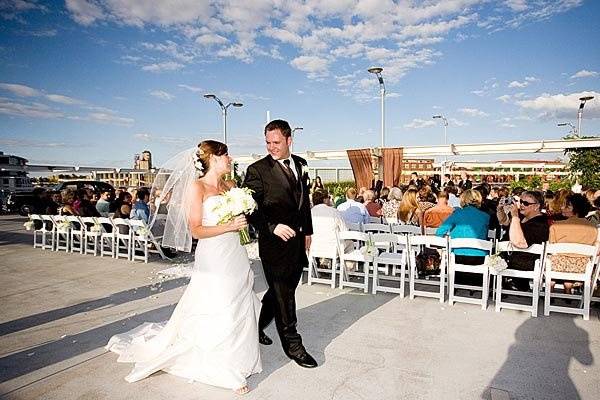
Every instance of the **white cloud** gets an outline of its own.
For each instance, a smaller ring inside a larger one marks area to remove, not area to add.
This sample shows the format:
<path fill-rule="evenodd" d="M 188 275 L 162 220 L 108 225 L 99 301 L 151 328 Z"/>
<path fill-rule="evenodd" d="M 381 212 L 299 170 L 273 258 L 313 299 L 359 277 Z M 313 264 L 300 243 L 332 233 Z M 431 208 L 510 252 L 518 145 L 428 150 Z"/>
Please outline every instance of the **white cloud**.
<path fill-rule="evenodd" d="M 155 63 L 148 65 L 143 66 L 141 70 L 158 73 L 168 71 L 173 71 L 178 70 L 184 67 L 184 65 L 176 62 L 170 61 L 166 61 L 168 62 Z"/>
<path fill-rule="evenodd" d="M 473 108 L 460 108 L 462 109 L 458 109 L 458 111 L 466 115 L 473 117 L 485 117 L 490 115 L 480 110 Z"/>
<path fill-rule="evenodd" d="M 455 118 L 449 118 L 448 117 L 449 125 L 454 126 L 461 127 L 470 125 L 466 122 L 462 121 Z"/>
<path fill-rule="evenodd" d="M 523 88 L 528 86 L 530 84 L 526 81 L 522 82 L 517 81 L 513 81 L 508 84 L 508 88 Z"/>
<path fill-rule="evenodd" d="M 414 119 L 409 123 L 403 125 L 404 128 L 409 129 L 419 129 L 427 127 L 434 126 L 435 122 L 431 120 L 425 120 L 417 118 L 415 119 Z"/>
<path fill-rule="evenodd" d="M 204 93 L 205 91 L 205 90 L 199 87 L 192 86 L 184 84 L 179 84 L 178 87 L 183 88 L 196 93 Z"/>
<path fill-rule="evenodd" d="M 511 101 L 512 97 L 510 95 L 506 94 L 498 97 L 496 97 L 496 99 L 501 101 L 505 103 L 509 103 Z"/>
<path fill-rule="evenodd" d="M 531 76 L 527 77 L 525 77 L 525 81 L 532 83 L 533 82 L 538 82 L 539 80 L 538 78 Z"/>
<path fill-rule="evenodd" d="M 513 129 L 511 128 L 516 128 L 516 125 L 508 123 L 504 123 L 500 125 L 500 126 L 504 128 L 508 128 Z"/>
<path fill-rule="evenodd" d="M 155 91 L 151 91 L 150 94 L 151 95 L 162 100 L 169 101 L 173 100 L 175 97 L 175 96 L 164 91 L 160 90 L 153 90 Z"/>
<path fill-rule="evenodd" d="M 584 110 L 585 118 L 600 118 L 600 101 L 599 99 L 600 93 L 591 91 L 568 94 L 559 94 L 553 95 L 545 93 L 534 99 L 517 101 L 516 104 L 526 110 L 539 112 L 538 117 L 543 118 L 553 117 L 554 118 L 575 118 L 580 102 L 579 98 L 585 96 L 594 96 L 593 100 L 586 102 Z"/>
<path fill-rule="evenodd" d="M 589 71 L 584 69 L 579 71 L 570 77 L 570 79 L 584 78 L 591 77 L 596 77 L 600 74 L 598 72 L 594 71 Z"/>
<path fill-rule="evenodd" d="M 78 23 L 82 25 L 87 26 L 93 24 L 96 20 L 105 18 L 105 15 L 101 7 L 94 3 L 90 1 L 86 0 L 66 0 L 65 4 L 73 19 Z"/>
<path fill-rule="evenodd" d="M 80 100 L 72 98 L 67 96 L 55 94 L 49 94 L 44 96 L 51 101 L 57 103 L 59 103 L 67 105 L 75 105 L 84 104 L 84 102 Z"/>
<path fill-rule="evenodd" d="M 200 36 L 198 36 L 195 40 L 195 42 L 201 45 L 208 46 L 214 45 L 225 44 L 229 42 L 228 39 L 220 35 L 210 33 L 208 34 L 204 34 Z"/>
<path fill-rule="evenodd" d="M 130 126 L 134 124 L 135 120 L 131 118 L 122 117 L 109 113 L 103 113 L 100 112 L 96 113 L 91 113 L 86 117 L 81 119 L 93 122 L 126 126 Z"/>
<path fill-rule="evenodd" d="M 297 69 L 308 73 L 309 75 L 314 77 L 327 75 L 328 71 L 329 61 L 325 58 L 318 57 L 314 56 L 301 56 L 296 58 L 291 61 L 291 65 Z"/>
<path fill-rule="evenodd" d="M 35 89 L 28 86 L 18 84 L 0 83 L 0 89 L 3 89 L 9 91 L 15 95 L 21 97 L 36 97 L 42 94 L 41 92 Z"/>
<path fill-rule="evenodd" d="M 64 116 L 62 112 L 52 109 L 46 105 L 38 103 L 26 104 L 15 102 L 9 99 L 0 97 L 0 114 L 23 117 L 38 118 L 60 118 Z"/>

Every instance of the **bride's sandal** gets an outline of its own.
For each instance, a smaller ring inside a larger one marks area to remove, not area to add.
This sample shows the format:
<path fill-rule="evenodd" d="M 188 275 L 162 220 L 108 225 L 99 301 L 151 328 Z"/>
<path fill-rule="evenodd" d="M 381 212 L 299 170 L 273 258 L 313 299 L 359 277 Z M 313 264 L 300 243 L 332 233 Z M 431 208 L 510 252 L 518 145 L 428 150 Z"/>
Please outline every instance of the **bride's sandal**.
<path fill-rule="evenodd" d="M 235 390 L 234 389 L 234 393 L 238 394 L 239 395 L 243 395 L 247 394 L 250 390 L 248 386 L 249 385 L 246 385 L 242 387 Z"/>

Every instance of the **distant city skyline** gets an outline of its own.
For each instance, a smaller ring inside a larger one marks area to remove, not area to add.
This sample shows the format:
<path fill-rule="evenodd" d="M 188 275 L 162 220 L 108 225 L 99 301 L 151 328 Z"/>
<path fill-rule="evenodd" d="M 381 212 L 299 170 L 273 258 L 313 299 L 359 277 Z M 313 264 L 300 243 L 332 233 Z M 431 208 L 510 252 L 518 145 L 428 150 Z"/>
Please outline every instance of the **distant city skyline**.
<path fill-rule="evenodd" d="M 244 107 L 228 109 L 228 142 L 232 156 L 265 153 L 262 132 L 268 110 L 272 118 L 283 118 L 303 130 L 296 135 L 294 151 L 377 147 L 380 143 L 380 109 L 378 80 L 366 69 L 381 65 L 386 86 L 386 146 L 443 145 L 443 121 L 431 117 L 440 114 L 448 119 L 448 143 L 465 143 L 558 139 L 570 133 L 570 126 L 557 127 L 558 122 L 577 126 L 578 97 L 588 95 L 596 97 L 586 103 L 583 113 L 582 135 L 600 135 L 600 6 L 600 2 L 577 0 L 538 1 L 512 0 L 502 1 L 454 0 L 419 2 L 405 1 L 345 0 L 281 2 L 277 0 L 159 1 L 68 0 L 64 2 L 25 0 L 4 0 L 0 5 L 3 35 L 0 39 L 0 150 L 27 158 L 31 163 L 130 167 L 134 154 L 149 149 L 157 166 L 178 152 L 207 138 L 222 140 L 222 114 L 216 102 L 202 95 L 213 92 L 225 102 L 242 102 Z M 535 158 L 552 159 L 556 157 L 543 154 Z M 510 155 L 492 158 L 511 159 Z"/>

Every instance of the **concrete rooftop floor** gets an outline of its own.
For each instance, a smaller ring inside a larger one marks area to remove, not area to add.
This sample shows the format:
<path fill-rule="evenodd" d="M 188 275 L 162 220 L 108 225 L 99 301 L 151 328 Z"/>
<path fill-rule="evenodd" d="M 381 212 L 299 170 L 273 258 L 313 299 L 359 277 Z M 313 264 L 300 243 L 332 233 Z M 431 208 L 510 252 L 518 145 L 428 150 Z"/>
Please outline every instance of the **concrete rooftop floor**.
<path fill-rule="evenodd" d="M 304 285 L 297 290 L 299 328 L 307 348 L 321 365 L 315 369 L 302 369 L 284 356 L 272 326 L 266 332 L 276 340 L 273 346 L 261 346 L 264 372 L 249 378 L 250 392 L 245 399 L 529 399 L 596 399 L 600 397 L 600 322 L 596 304 L 589 322 L 578 317 L 556 314 L 531 318 L 528 313 L 506 310 L 497 314 L 491 306 L 484 312 L 476 305 L 459 304 L 451 307 L 428 298 L 409 299 L 387 294 L 367 295 L 352 289 L 332 289 L 324 285 Z M 123 379 L 132 365 L 116 363 L 116 355 L 102 348 L 112 335 L 128 330 L 145 321 L 167 320 L 186 286 L 187 278 L 160 278 L 156 273 L 174 265 L 153 257 L 149 264 L 44 250 L 32 249 L 32 234 L 23 229 L 24 217 L 6 215 L 0 218 L 0 397 L 8 399 L 227 399 L 240 397 L 227 390 L 196 383 L 191 384 L 180 378 L 161 372 L 132 385 Z M 259 263 L 255 262 L 256 289 L 260 296 L 266 288 Z"/>

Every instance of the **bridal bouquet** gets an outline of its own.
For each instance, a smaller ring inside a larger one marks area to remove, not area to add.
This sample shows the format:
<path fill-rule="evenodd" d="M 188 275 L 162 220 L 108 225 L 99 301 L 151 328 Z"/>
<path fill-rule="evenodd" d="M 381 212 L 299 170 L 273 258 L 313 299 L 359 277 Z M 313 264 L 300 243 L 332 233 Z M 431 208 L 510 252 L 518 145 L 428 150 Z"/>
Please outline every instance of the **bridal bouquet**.
<path fill-rule="evenodd" d="M 248 215 L 253 213 L 257 206 L 255 201 L 252 196 L 252 191 L 247 188 L 233 188 L 223 194 L 224 201 L 217 205 L 213 211 L 219 216 L 218 224 L 223 224 L 228 222 L 241 215 Z M 249 231 L 247 227 L 239 231 L 240 239 L 240 243 L 243 245 L 250 243 Z"/>
<path fill-rule="evenodd" d="M 489 268 L 494 272 L 497 273 L 501 272 L 508 268 L 507 262 L 502 257 L 501 258 L 499 254 L 489 255 L 488 264 Z"/>

